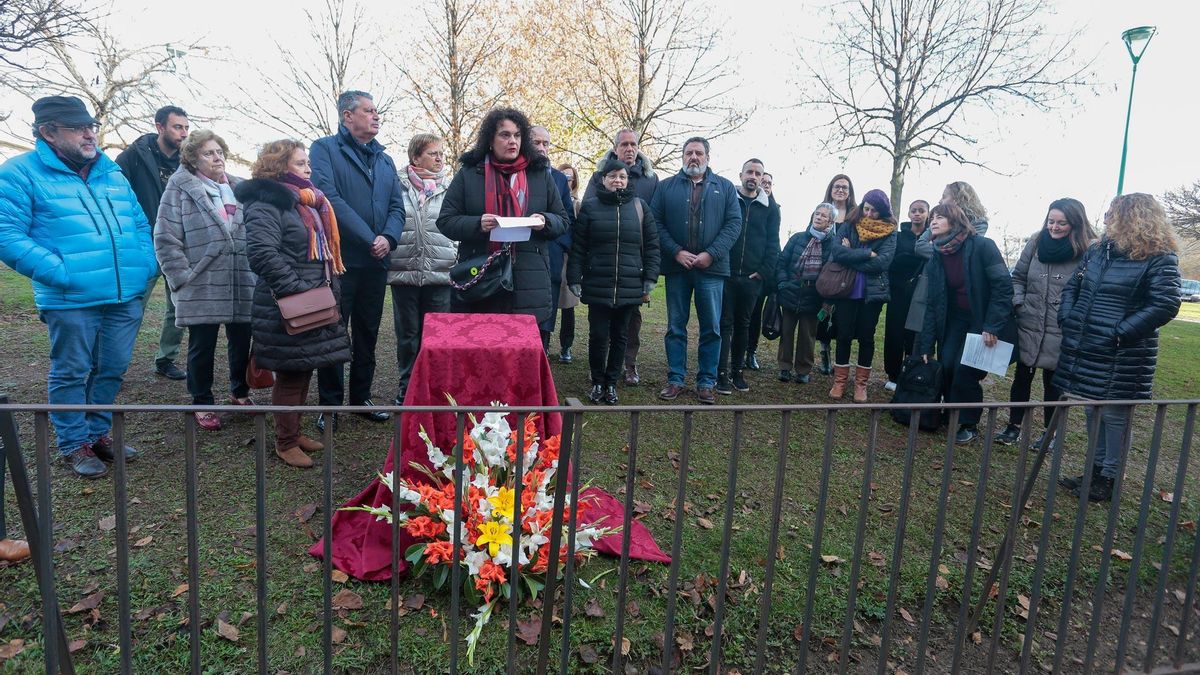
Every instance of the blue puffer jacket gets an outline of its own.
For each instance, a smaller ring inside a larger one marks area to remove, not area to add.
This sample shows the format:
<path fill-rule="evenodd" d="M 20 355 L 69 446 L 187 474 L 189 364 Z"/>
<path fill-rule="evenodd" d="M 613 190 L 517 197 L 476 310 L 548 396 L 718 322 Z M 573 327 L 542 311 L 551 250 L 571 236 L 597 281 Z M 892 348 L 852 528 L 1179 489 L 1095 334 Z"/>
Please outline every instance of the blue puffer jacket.
<path fill-rule="evenodd" d="M 32 280 L 36 306 L 41 310 L 73 309 L 126 302 L 142 297 L 149 279 L 158 273 L 150 226 L 129 184 L 114 161 L 101 153 L 85 181 L 68 168 L 45 141 L 38 140 L 34 151 L 14 157 L 0 166 L 0 260 Z"/>

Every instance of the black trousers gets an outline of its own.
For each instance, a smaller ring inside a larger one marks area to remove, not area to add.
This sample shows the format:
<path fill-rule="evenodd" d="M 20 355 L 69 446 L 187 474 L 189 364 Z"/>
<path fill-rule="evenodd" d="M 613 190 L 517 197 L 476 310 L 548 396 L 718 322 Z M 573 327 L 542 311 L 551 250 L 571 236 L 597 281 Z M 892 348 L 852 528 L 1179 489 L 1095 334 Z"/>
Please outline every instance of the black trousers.
<path fill-rule="evenodd" d="M 371 389 L 376 366 L 376 357 L 375 353 L 386 290 L 386 269 L 372 267 L 368 268 L 348 268 L 340 280 L 340 295 L 339 306 L 342 324 L 348 328 L 352 352 L 349 379 L 349 405 L 358 405 L 371 398 Z M 345 397 L 344 365 L 339 365 L 318 369 L 318 384 L 319 400 L 322 405 L 343 405 Z"/>
<path fill-rule="evenodd" d="M 951 310 L 946 320 L 945 334 L 939 346 L 939 358 L 942 364 L 945 381 L 945 400 L 948 404 L 957 402 L 970 403 L 983 402 L 983 393 L 981 383 L 987 372 L 960 364 L 967 334 L 970 330 L 971 314 Z M 959 416 L 959 426 L 975 426 L 981 417 L 981 409 L 962 409 Z"/>
<path fill-rule="evenodd" d="M 835 305 L 834 325 L 836 332 L 836 345 L 835 364 L 849 364 L 853 341 L 858 341 L 858 357 L 857 364 L 867 368 L 871 367 L 875 349 L 875 334 L 879 316 L 882 310 L 883 302 L 868 302 L 861 300 L 836 300 Z"/>
<path fill-rule="evenodd" d="M 1026 366 L 1018 362 L 1016 366 L 1014 380 L 1010 390 L 1010 402 L 1027 402 L 1031 400 L 1032 385 L 1037 368 Z M 1062 398 L 1063 392 L 1053 385 L 1054 370 L 1042 369 L 1042 379 L 1044 390 L 1043 401 L 1056 401 Z M 1022 423 L 1028 408 L 1015 408 L 1010 410 L 1010 415 L 1009 419 L 1011 424 L 1018 425 Z M 1043 426 L 1048 429 L 1054 408 L 1046 407 L 1044 411 Z"/>
<path fill-rule="evenodd" d="M 391 296 L 393 311 L 393 320 L 396 337 L 396 352 L 399 378 L 397 392 L 402 401 L 420 347 L 424 318 L 427 313 L 444 313 L 450 311 L 450 296 L 451 290 L 449 286 L 427 286 L 391 285 Z"/>
<path fill-rule="evenodd" d="M 884 356 L 884 367 L 889 380 L 897 382 L 901 374 L 904 361 L 914 351 L 915 333 L 904 328 L 912 300 L 911 294 L 893 285 L 892 298 L 887 305 L 885 321 Z"/>
<path fill-rule="evenodd" d="M 756 352 L 759 340 L 762 336 L 762 315 L 766 298 L 769 294 L 768 287 L 764 284 L 754 305 L 750 318 L 750 322 L 747 349 L 747 354 Z"/>
<path fill-rule="evenodd" d="M 747 277 L 730 277 L 725 280 L 720 326 L 721 342 L 718 371 L 726 373 L 743 370 L 749 339 L 752 313 L 760 295 L 763 283 L 761 279 L 751 279 Z"/>
<path fill-rule="evenodd" d="M 588 355 L 592 384 L 615 385 L 622 372 L 629 330 L 629 321 L 639 305 L 628 305 L 613 307 L 597 304 L 588 305 L 589 338 Z"/>
<path fill-rule="evenodd" d="M 221 324 L 188 325 L 187 386 L 193 405 L 212 405 L 214 401 L 213 389 L 215 353 Z M 249 362 L 251 343 L 251 323 L 230 323 L 225 325 L 231 396 L 239 398 L 246 397 L 250 391 L 246 380 L 246 370 Z"/>
<path fill-rule="evenodd" d="M 544 350 L 549 351 L 550 338 L 555 326 L 555 314 L 561 311 L 561 321 L 559 325 L 559 344 L 562 351 L 569 349 L 573 346 L 575 335 L 575 311 L 574 307 L 558 309 L 556 306 L 551 308 L 551 315 L 549 319 L 539 325 Z"/>

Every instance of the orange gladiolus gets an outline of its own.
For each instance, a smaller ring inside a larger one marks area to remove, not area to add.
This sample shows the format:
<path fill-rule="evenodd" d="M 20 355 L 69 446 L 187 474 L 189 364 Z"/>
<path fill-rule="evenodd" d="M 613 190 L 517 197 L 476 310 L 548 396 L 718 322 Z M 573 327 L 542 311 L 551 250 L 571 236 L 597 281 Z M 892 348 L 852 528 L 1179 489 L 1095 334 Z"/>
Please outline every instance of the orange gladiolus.
<path fill-rule="evenodd" d="M 405 527 L 409 534 L 415 538 L 435 538 L 446 532 L 446 526 L 444 522 L 436 521 L 426 516 L 419 516 L 409 520 L 408 524 Z"/>
<path fill-rule="evenodd" d="M 427 544 L 424 553 L 427 564 L 438 564 L 450 561 L 453 554 L 453 546 L 451 542 L 447 541 L 437 541 Z M 463 555 L 460 549 L 460 560 Z"/>

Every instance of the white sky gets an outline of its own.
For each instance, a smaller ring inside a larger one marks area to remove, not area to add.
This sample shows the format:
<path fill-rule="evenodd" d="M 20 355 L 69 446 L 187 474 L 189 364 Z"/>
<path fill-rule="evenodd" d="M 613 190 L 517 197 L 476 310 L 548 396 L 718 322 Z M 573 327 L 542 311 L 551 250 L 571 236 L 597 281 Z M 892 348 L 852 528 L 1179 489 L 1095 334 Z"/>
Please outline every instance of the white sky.
<path fill-rule="evenodd" d="M 1156 194 L 1200 178 L 1200 139 L 1195 129 L 1195 115 L 1200 106 L 1194 28 L 1200 21 L 1200 2 L 1176 0 L 1052 0 L 1051 31 L 1083 30 L 1079 52 L 1095 56 L 1096 94 L 1084 93 L 1074 109 L 976 120 L 985 138 L 996 139 L 979 149 L 974 156 L 1007 176 L 953 163 L 918 165 L 909 169 L 903 205 L 893 206 L 902 217 L 908 202 L 919 197 L 935 202 L 947 182 L 965 179 L 979 191 L 996 232 L 1031 233 L 1039 227 L 1048 202 L 1065 195 L 1080 199 L 1096 221 L 1115 192 L 1131 66 L 1119 33 L 1132 26 L 1156 25 L 1159 29 L 1139 67 L 1125 189 Z M 744 2 L 714 0 L 722 45 L 733 58 L 740 80 L 738 99 L 757 104 L 759 110 L 744 130 L 713 143 L 712 168 L 734 181 L 743 159 L 759 156 L 774 176 L 777 197 L 784 207 L 784 230 L 800 230 L 833 174 L 843 171 L 853 178 L 858 196 L 875 187 L 887 190 L 891 159 L 869 150 L 842 159 L 820 150 L 815 134 L 800 132 L 815 123 L 812 113 L 791 108 L 797 92 L 788 83 L 801 73 L 794 56 L 797 49 L 814 49 L 811 40 L 828 30 L 827 0 L 766 0 L 749 12 Z M 244 63 L 269 63 L 278 57 L 269 36 L 293 35 L 289 42 L 299 44 L 305 31 L 299 6 L 319 9 L 322 0 L 272 1 L 253 4 L 216 0 L 187 8 L 132 0 L 114 0 L 112 23 L 119 37 L 136 44 L 199 37 L 228 46 L 230 56 Z M 419 15 L 415 3 L 380 3 L 369 3 L 368 19 L 387 25 L 412 26 L 410 17 Z M 2 100 L 15 111 L 16 129 L 28 128 L 28 102 L 6 91 Z M 391 127 L 386 135 L 401 139 L 416 131 Z M 197 114 L 204 106 L 180 100 L 179 104 Z M 239 73 L 236 65 L 220 67 L 223 77 Z M 666 163 L 661 171 L 676 171 L 679 164 Z"/>

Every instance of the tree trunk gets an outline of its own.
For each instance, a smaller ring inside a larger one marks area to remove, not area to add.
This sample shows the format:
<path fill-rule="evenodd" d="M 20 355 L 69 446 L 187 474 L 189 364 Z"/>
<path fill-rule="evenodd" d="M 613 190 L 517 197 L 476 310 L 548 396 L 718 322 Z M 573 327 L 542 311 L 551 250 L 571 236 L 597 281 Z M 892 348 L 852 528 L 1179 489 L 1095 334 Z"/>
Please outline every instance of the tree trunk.
<path fill-rule="evenodd" d="M 898 221 L 902 220 L 903 214 L 907 213 L 902 202 L 902 196 L 905 178 L 906 164 L 902 152 L 898 150 L 893 155 L 893 162 L 890 183 L 890 197 L 893 213 L 896 217 Z"/>

